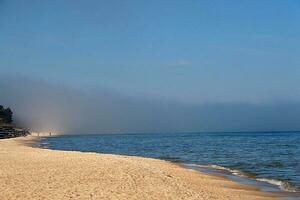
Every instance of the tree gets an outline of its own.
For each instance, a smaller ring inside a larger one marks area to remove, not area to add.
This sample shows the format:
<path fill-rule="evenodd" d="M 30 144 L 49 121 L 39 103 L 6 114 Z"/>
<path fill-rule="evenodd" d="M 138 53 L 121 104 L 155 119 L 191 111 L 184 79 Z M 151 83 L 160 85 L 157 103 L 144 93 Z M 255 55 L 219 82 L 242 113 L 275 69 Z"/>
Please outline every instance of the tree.
<path fill-rule="evenodd" d="M 9 107 L 6 109 L 6 122 L 8 123 L 12 123 L 13 121 L 13 117 L 12 119 L 13 113 Z"/>
<path fill-rule="evenodd" d="M 9 108 L 4 108 L 1 104 L 0 107 L 0 122 L 8 123 L 12 123 L 13 121 L 13 114 L 12 110 L 8 107 Z"/>

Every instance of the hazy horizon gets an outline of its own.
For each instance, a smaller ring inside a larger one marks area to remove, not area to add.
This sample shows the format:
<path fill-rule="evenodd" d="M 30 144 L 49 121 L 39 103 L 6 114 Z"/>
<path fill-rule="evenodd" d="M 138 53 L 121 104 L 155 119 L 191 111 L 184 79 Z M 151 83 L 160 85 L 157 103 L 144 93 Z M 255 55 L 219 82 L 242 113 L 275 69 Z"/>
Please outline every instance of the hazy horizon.
<path fill-rule="evenodd" d="M 33 1 L 0 0 L 0 73 L 0 104 L 11 107 L 15 113 L 16 122 L 33 130 L 50 131 L 57 131 L 65 133 L 152 132 L 254 131 L 300 130 L 300 61 L 299 57 L 300 47 L 300 2 L 291 0 L 285 1 L 216 1 L 210 0 L 185 2 L 181 1 L 106 1 Z"/>
<path fill-rule="evenodd" d="M 24 77 L 9 77 L 0 80 L 0 89 L 1 103 L 12 108 L 15 113 L 16 122 L 33 130 L 75 134 L 82 133 L 126 133 L 131 132 L 140 133 L 151 132 L 155 133 L 164 132 L 185 132 L 226 131 L 271 131 L 284 130 L 289 131 L 300 130 L 298 117 L 300 113 L 300 102 L 247 103 L 208 103 L 193 105 L 169 101 L 162 101 L 139 98 L 122 95 L 116 92 L 109 90 L 90 88 L 84 91 L 72 88 L 59 84 L 53 84 L 40 80 L 29 79 Z"/>

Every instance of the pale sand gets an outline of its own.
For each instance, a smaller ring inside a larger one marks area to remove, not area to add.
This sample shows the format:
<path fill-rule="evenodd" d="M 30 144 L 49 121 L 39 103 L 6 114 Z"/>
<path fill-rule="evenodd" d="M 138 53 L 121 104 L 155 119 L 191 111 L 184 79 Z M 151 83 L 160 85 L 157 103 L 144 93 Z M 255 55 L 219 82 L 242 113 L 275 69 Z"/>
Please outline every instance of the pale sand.
<path fill-rule="evenodd" d="M 232 181 L 219 177 L 203 174 L 192 170 L 186 169 L 166 161 L 146 158 L 91 153 L 71 152 L 34 148 L 26 146 L 20 143 L 31 139 L 27 137 L 14 139 L 0 140 L 0 200 L 18 199 L 22 200 L 29 199 L 49 199 L 53 200 L 66 199 L 98 199 L 100 200 L 111 199 L 121 200 L 126 199 L 135 199 L 139 200 L 154 199 L 225 199 L 232 200 L 239 199 L 243 200 L 250 199 L 276 199 L 272 194 L 260 192 L 250 187 L 241 185 Z"/>

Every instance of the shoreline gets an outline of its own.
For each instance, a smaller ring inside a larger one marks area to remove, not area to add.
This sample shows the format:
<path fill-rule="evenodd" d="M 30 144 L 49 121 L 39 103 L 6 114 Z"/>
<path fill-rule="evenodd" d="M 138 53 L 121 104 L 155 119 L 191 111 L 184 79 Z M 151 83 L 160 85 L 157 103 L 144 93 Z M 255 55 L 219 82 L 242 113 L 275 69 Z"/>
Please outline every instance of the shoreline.
<path fill-rule="evenodd" d="M 122 199 L 231 199 L 279 199 L 279 196 L 273 193 L 262 192 L 257 188 L 253 186 L 243 185 L 226 178 L 204 173 L 191 169 L 186 168 L 168 161 L 142 157 L 114 155 L 110 154 L 88 153 L 72 151 L 63 151 L 29 147 L 27 143 L 34 142 L 35 137 L 29 137 L 0 140 L 0 188 L 3 192 L 0 195 L 0 199 L 33 199 L 37 198 L 50 199 Z"/>
<path fill-rule="evenodd" d="M 289 200 L 293 200 L 293 198 L 299 196 L 299 191 L 294 191 L 286 190 L 286 188 L 281 188 L 280 185 L 273 184 L 266 181 L 259 181 L 253 177 L 248 177 L 245 173 L 241 171 L 223 167 L 215 165 L 204 165 L 191 163 L 187 163 L 176 161 L 166 159 L 154 158 L 152 159 L 156 159 L 163 160 L 187 169 L 192 169 L 201 173 L 208 174 L 219 177 L 231 180 L 240 184 L 252 187 L 254 187 L 259 191 L 265 192 L 269 192 L 280 196 L 292 198 Z M 40 140 L 44 137 L 48 137 L 48 135 L 40 137 L 33 136 L 35 137 L 34 141 L 33 138 L 29 143 L 25 144 L 30 146 L 30 147 L 47 149 L 51 149 L 47 145 L 49 143 L 44 143 Z M 120 154 L 114 154 L 113 155 L 126 156 L 130 156 L 132 155 Z M 153 158 L 149 157 L 139 156 L 145 158 Z M 76 150 L 74 151 L 81 152 L 85 152 Z M 61 150 L 59 149 L 53 149 L 51 150 Z M 96 153 L 102 153 L 100 152 L 93 152 Z M 110 152 L 105 154 L 111 154 Z"/>
<path fill-rule="evenodd" d="M 106 151 L 106 154 L 111 154 L 123 156 L 138 156 L 146 158 L 152 158 L 167 161 L 185 168 L 195 170 L 201 173 L 208 174 L 219 177 L 225 178 L 246 186 L 256 187 L 260 191 L 265 192 L 269 192 L 277 195 L 284 199 L 293 200 L 299 199 L 300 193 L 296 186 L 289 182 L 276 179 L 272 178 L 260 178 L 255 175 L 248 172 L 245 172 L 239 169 L 230 168 L 216 165 L 215 164 L 205 165 L 197 163 L 189 162 L 182 162 L 182 161 L 165 158 L 155 157 L 149 156 L 137 155 L 122 153 L 118 153 Z M 41 137 L 36 137 L 36 142 L 29 146 L 35 147 L 56 150 L 64 150 L 69 151 L 71 149 L 57 148 L 51 148 L 48 142 L 45 143 L 44 139 L 49 135 Z M 70 151 L 88 152 L 103 153 L 98 151 L 82 151 L 75 147 L 75 149 Z"/>

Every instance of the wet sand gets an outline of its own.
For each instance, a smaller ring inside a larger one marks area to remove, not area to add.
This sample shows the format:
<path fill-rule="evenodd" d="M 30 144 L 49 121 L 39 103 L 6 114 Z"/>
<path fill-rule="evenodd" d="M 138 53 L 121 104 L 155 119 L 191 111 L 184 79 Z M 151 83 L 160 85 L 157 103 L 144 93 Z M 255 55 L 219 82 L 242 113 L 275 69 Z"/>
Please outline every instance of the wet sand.
<path fill-rule="evenodd" d="M 278 199 L 274 194 L 260 192 L 256 188 L 249 186 L 245 186 L 221 177 L 209 175 L 181 167 L 167 161 L 140 157 L 124 156 L 106 154 L 60 151 L 29 147 L 23 144 L 33 141 L 34 137 L 27 137 L 25 138 L 20 138 L 0 140 L 0 199 L 4 200 L 21 199 L 19 200 L 34 199 L 102 199 L 100 200 L 111 199 L 119 200 L 128 199 L 142 200 L 153 199 L 183 199 L 206 200 L 210 199 L 231 200 Z"/>

